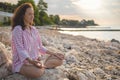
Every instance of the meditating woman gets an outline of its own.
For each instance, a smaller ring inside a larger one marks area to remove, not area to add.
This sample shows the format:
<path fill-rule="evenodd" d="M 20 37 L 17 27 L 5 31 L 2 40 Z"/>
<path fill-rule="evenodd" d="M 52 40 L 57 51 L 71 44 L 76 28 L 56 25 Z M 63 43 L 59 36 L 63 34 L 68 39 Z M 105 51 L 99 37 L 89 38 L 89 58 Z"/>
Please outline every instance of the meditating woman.
<path fill-rule="evenodd" d="M 47 68 L 54 68 L 58 66 L 62 65 L 63 59 L 64 59 L 64 55 L 57 53 L 57 54 L 53 52 L 48 50 L 44 47 L 43 47 L 40 36 L 38 31 L 33 25 L 34 15 L 34 11 L 33 6 L 29 3 L 25 3 L 21 5 L 16 9 L 12 18 L 12 45 L 13 61 L 12 68 L 13 72 L 22 74 L 23 75 L 30 78 L 37 78 L 44 74 L 44 70 Z M 42 54 L 49 54 L 48 58 L 45 61 L 43 66 L 40 60 L 40 55 L 44 55 Z"/>

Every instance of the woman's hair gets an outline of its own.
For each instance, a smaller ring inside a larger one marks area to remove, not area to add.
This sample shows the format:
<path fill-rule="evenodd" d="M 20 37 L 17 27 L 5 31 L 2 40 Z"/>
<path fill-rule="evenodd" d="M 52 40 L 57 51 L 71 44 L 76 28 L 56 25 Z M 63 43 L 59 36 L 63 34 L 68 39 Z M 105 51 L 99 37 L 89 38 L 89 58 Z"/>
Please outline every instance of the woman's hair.
<path fill-rule="evenodd" d="M 14 12 L 14 14 L 11 21 L 12 25 L 12 31 L 17 25 L 21 25 L 23 30 L 25 30 L 26 26 L 24 22 L 24 16 L 27 9 L 28 8 L 33 8 L 32 4 L 30 3 L 24 3 L 18 7 Z M 33 24 L 32 22 L 31 25 Z"/>

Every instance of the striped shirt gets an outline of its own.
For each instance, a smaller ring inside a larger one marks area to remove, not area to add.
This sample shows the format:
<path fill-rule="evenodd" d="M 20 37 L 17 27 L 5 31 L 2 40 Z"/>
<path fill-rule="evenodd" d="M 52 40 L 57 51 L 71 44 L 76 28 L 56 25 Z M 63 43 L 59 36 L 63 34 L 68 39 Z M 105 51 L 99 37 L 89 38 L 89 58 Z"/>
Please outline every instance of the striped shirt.
<path fill-rule="evenodd" d="M 46 48 L 42 46 L 42 44 L 38 30 L 33 26 L 32 25 L 30 32 L 28 29 L 22 30 L 22 27 L 18 25 L 18 26 L 15 27 L 12 32 L 12 45 L 13 61 L 12 68 L 13 72 L 19 72 L 20 70 L 20 69 L 25 62 L 26 60 L 26 58 L 30 58 L 34 60 L 38 59 L 38 58 L 41 54 L 45 54 L 47 50 Z"/>

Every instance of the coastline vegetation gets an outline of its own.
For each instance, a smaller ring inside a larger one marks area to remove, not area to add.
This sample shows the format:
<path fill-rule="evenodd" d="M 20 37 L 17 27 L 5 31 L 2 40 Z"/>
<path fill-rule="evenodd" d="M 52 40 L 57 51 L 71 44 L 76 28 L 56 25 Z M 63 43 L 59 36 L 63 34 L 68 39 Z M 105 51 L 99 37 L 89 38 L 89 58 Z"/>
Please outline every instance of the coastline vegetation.
<path fill-rule="evenodd" d="M 32 4 L 34 8 L 35 13 L 35 17 L 34 21 L 36 26 L 52 25 L 57 25 L 56 27 L 60 25 L 66 27 L 72 27 L 77 28 L 75 27 L 79 28 L 83 27 L 85 28 L 87 26 L 96 26 L 99 24 L 96 24 L 94 20 L 88 20 L 82 19 L 81 21 L 77 20 L 73 20 L 61 19 L 60 18 L 58 14 L 55 15 L 51 14 L 50 15 L 47 13 L 48 5 L 44 0 L 39 0 L 38 4 L 35 4 L 34 0 L 19 0 L 17 4 L 15 4 L 4 2 L 0 2 L 0 11 L 11 13 L 13 13 L 16 8 L 23 3 L 28 2 Z M 10 25 L 10 18 L 5 16 L 2 21 L 0 19 L 0 26 L 3 26 Z"/>

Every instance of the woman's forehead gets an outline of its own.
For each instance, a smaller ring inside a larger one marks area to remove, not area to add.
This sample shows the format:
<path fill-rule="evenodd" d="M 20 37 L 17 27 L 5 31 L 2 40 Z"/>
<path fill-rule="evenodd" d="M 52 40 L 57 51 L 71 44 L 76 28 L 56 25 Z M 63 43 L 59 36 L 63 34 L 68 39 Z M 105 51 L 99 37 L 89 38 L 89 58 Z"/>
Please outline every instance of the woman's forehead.
<path fill-rule="evenodd" d="M 27 7 L 26 12 L 34 12 L 34 9 L 32 8 L 28 8 Z"/>

